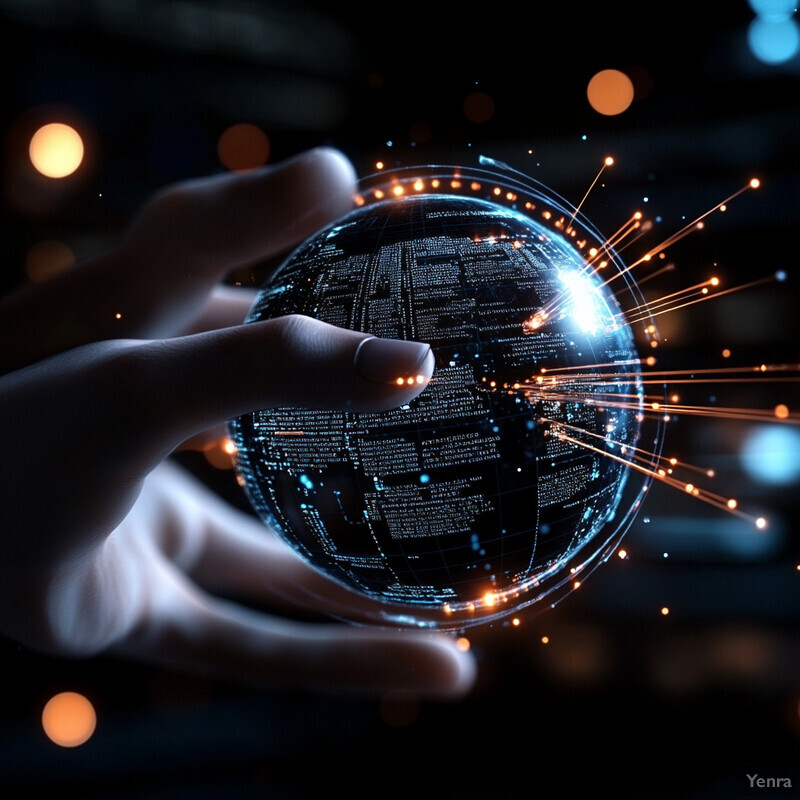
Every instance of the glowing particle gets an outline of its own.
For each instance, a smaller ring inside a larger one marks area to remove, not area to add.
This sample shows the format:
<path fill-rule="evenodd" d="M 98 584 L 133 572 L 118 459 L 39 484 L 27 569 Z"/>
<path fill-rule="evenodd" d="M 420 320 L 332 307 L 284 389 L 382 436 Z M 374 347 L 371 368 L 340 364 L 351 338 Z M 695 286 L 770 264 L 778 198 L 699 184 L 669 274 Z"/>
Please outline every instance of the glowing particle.
<path fill-rule="evenodd" d="M 396 380 L 396 384 L 399 386 L 400 386 L 404 385 L 405 381 L 404 378 L 400 377 L 399 376 Z"/>
<path fill-rule="evenodd" d="M 459 637 L 456 641 L 456 646 L 459 651 L 463 652 L 467 652 L 470 648 L 470 641 L 465 637 Z"/>
<path fill-rule="evenodd" d="M 576 580 L 573 584 L 573 589 L 577 589 L 581 586 L 581 582 Z"/>
<path fill-rule="evenodd" d="M 787 419 L 789 416 L 789 411 L 788 407 L 784 404 L 777 404 L 774 409 L 774 414 L 776 418 L 781 419 Z"/>
<path fill-rule="evenodd" d="M 540 641 L 541 641 L 542 644 L 547 645 L 550 641 L 549 637 L 545 635 L 546 636 L 542 636 Z"/>
<path fill-rule="evenodd" d="M 419 478 L 421 484 L 426 484 L 430 482 L 430 475 L 426 473 L 422 473 Z"/>
<path fill-rule="evenodd" d="M 96 726 L 96 712 L 90 701 L 81 694 L 74 692 L 63 692 L 51 698 L 44 707 L 42 714 L 42 725 L 45 733 L 51 741 L 63 747 L 74 747 L 84 744 L 94 733 Z"/>
<path fill-rule="evenodd" d="M 767 521 L 764 517 L 760 517 L 756 519 L 755 523 L 757 528 L 761 530 L 765 529 L 767 526 Z"/>
<path fill-rule="evenodd" d="M 670 611 L 671 610 L 667 607 L 665 606 L 661 608 L 661 613 L 664 617 L 665 616 L 669 615 Z"/>
<path fill-rule="evenodd" d="M 727 348 L 723 349 L 722 354 L 723 358 L 729 358 L 731 355 L 731 350 Z"/>
<path fill-rule="evenodd" d="M 115 315 L 115 319 L 119 320 L 120 319 L 122 318 L 122 314 L 118 312 Z"/>
<path fill-rule="evenodd" d="M 420 180 L 418 180 L 414 182 L 413 187 L 415 191 L 422 191 L 424 188 L 424 182 Z"/>
<path fill-rule="evenodd" d="M 384 169 L 384 165 L 385 166 L 383 161 L 377 161 L 375 165 L 376 169 L 380 170 Z"/>
<path fill-rule="evenodd" d="M 656 358 L 652 356 L 649 356 L 646 360 L 647 367 L 648 366 L 654 366 L 656 363 Z"/>
<path fill-rule="evenodd" d="M 404 194 L 404 190 L 402 186 L 401 185 L 397 185 L 393 187 L 392 192 L 396 197 L 402 196 Z"/>
<path fill-rule="evenodd" d="M 738 504 L 737 500 L 733 498 L 732 498 L 727 501 L 727 507 L 732 510 L 737 508 Z"/>
<path fill-rule="evenodd" d="M 483 596 L 483 601 L 485 605 L 490 607 L 495 605 L 497 602 L 497 597 L 493 593 L 488 592 Z"/>
<path fill-rule="evenodd" d="M 617 554 L 620 559 L 626 559 L 628 555 L 627 551 L 624 549 L 620 549 Z"/>
<path fill-rule="evenodd" d="M 520 624 L 520 619 L 516 617 L 512 618 L 511 623 L 513 626 L 518 627 Z"/>
<path fill-rule="evenodd" d="M 81 137 L 77 131 L 67 124 L 55 122 L 44 125 L 35 132 L 29 143 L 29 156 L 33 165 L 42 175 L 52 178 L 63 178 L 75 172 L 83 161 L 84 151 L 84 145 Z"/>
<path fill-rule="evenodd" d="M 684 489 L 687 493 L 693 493 L 695 488 L 692 483 L 689 483 L 685 484 Z"/>

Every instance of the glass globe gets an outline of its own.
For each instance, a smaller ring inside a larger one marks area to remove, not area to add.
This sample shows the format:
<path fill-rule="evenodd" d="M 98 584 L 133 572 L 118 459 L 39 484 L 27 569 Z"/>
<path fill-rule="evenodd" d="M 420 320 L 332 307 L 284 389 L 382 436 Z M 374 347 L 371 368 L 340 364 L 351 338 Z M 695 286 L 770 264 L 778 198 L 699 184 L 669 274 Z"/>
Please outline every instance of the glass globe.
<path fill-rule="evenodd" d="M 372 622 L 454 628 L 493 620 L 546 597 L 553 602 L 612 552 L 631 520 L 649 481 L 645 471 L 630 468 L 642 433 L 643 393 L 636 342 L 606 273 L 626 274 L 610 249 L 604 253 L 603 267 L 589 258 L 586 232 L 576 212 L 566 213 L 560 199 L 492 164 L 492 169 L 408 168 L 364 183 L 357 209 L 299 246 L 260 291 L 247 322 L 297 313 L 378 336 L 428 342 L 436 358 L 432 380 L 420 395 L 404 406 L 380 414 L 279 408 L 251 413 L 231 421 L 241 480 L 256 512 L 310 564 L 340 583 L 379 601 Z M 625 292 L 636 289 L 623 279 Z"/>

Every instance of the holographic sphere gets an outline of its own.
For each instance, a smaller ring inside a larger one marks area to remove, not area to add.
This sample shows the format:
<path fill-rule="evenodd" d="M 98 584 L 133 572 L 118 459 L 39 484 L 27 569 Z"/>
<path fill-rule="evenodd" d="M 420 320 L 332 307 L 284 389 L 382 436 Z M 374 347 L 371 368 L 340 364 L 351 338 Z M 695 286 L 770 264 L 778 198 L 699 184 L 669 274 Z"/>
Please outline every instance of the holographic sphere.
<path fill-rule="evenodd" d="M 560 218 L 563 232 L 540 221 L 560 210 L 557 197 L 525 203 L 491 172 L 457 170 L 458 181 L 437 178 L 443 167 L 382 176 L 385 185 L 362 194 L 363 205 L 298 247 L 262 289 L 247 322 L 297 313 L 382 337 L 429 342 L 436 358 L 433 379 L 418 397 L 401 407 L 381 414 L 277 408 L 242 416 L 231 423 L 242 481 L 254 508 L 302 557 L 334 580 L 382 602 L 376 621 L 453 629 L 493 619 L 577 584 L 583 572 L 609 556 L 634 514 L 647 481 L 628 465 L 641 434 L 643 397 L 635 338 L 601 269 L 589 262 L 574 239 L 577 214 Z M 500 185 L 510 204 L 496 202 Z"/>

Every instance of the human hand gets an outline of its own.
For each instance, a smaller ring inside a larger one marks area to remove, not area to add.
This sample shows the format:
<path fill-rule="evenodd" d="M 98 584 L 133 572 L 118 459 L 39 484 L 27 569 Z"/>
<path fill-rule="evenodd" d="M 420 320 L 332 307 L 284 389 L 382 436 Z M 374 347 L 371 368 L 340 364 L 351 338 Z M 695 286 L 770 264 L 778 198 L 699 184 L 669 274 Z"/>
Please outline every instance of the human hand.
<path fill-rule="evenodd" d="M 162 192 L 146 205 L 118 249 L 43 284 L 28 287 L 0 301 L 0 411 L 7 451 L 15 454 L 14 472 L 3 482 L 4 534 L 0 551 L 0 631 L 35 649 L 73 657 L 108 651 L 196 669 L 258 685 L 372 692 L 400 688 L 441 695 L 458 695 L 468 689 L 474 677 L 474 662 L 447 636 L 281 618 L 225 598 L 249 595 L 259 607 L 343 615 L 373 604 L 313 571 L 258 521 L 230 506 L 166 458 L 185 440 L 246 411 L 281 405 L 382 411 L 405 403 L 424 386 L 400 387 L 387 375 L 432 375 L 431 349 L 417 343 L 375 340 L 355 354 L 365 335 L 296 315 L 249 325 L 239 324 L 253 301 L 253 291 L 218 285 L 228 272 L 280 253 L 349 210 L 356 187 L 351 166 L 336 152 L 321 148 L 266 170 L 186 182 Z"/>

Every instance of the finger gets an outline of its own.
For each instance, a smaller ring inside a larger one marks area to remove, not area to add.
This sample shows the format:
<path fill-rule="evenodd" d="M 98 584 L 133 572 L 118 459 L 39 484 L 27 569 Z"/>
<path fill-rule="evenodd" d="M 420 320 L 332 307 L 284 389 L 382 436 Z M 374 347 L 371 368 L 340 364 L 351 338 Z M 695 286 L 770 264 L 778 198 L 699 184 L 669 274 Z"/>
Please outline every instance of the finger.
<path fill-rule="evenodd" d="M 181 333 L 185 335 L 228 327 L 240 324 L 245 320 L 258 294 L 258 290 L 241 287 L 235 287 L 223 285 L 216 285 L 196 317 Z"/>
<path fill-rule="evenodd" d="M 141 496 L 161 521 L 157 530 L 148 535 L 157 538 L 159 549 L 195 582 L 216 594 L 239 600 L 273 612 L 344 618 L 350 621 L 383 624 L 408 614 L 408 609 L 376 600 L 348 589 L 324 576 L 305 562 L 269 529 L 254 517 L 231 506 L 176 465 L 168 461 L 163 463 L 146 479 Z M 425 609 L 415 612 L 416 617 L 425 618 Z"/>
<path fill-rule="evenodd" d="M 183 440 L 217 422 L 260 409 L 283 406 L 328 410 L 377 411 L 392 409 L 410 401 L 425 388 L 433 372 L 434 356 L 428 344 L 379 338 L 330 325 L 305 316 L 295 315 L 186 337 L 124 346 L 101 373 L 111 419 L 125 418 L 126 426 L 107 425 L 109 441 L 119 449 L 121 459 L 139 452 L 154 465 Z"/>
<path fill-rule="evenodd" d="M 92 341 L 113 338 L 160 338 L 179 334 L 187 329 L 201 312 L 214 285 L 233 268 L 278 254 L 352 208 L 355 183 L 353 168 L 340 153 L 322 147 L 272 167 L 250 173 L 233 173 L 187 182 L 164 191 L 145 208 L 120 249 L 64 273 L 43 284 L 30 285 L 0 300 L 0 374 Z"/>
<path fill-rule="evenodd" d="M 439 697 L 457 697 L 469 690 L 475 679 L 475 662 L 469 654 L 461 652 L 451 637 L 443 635 L 351 627 L 339 624 L 315 625 L 279 620 L 203 594 L 189 586 L 176 583 L 173 591 L 165 592 L 163 586 L 148 614 L 115 650 L 136 658 L 198 670 L 260 687 L 311 689 L 362 694 L 371 694 L 400 689 Z"/>
<path fill-rule="evenodd" d="M 231 173 L 193 180 L 169 188 L 152 201 L 133 225 L 123 248 L 130 257 L 146 259 L 147 269 L 160 274 L 183 264 L 216 279 L 232 269 L 281 253 L 353 207 L 356 185 L 353 167 L 342 154 L 329 148 L 317 148 L 273 167 L 247 173 Z"/>

